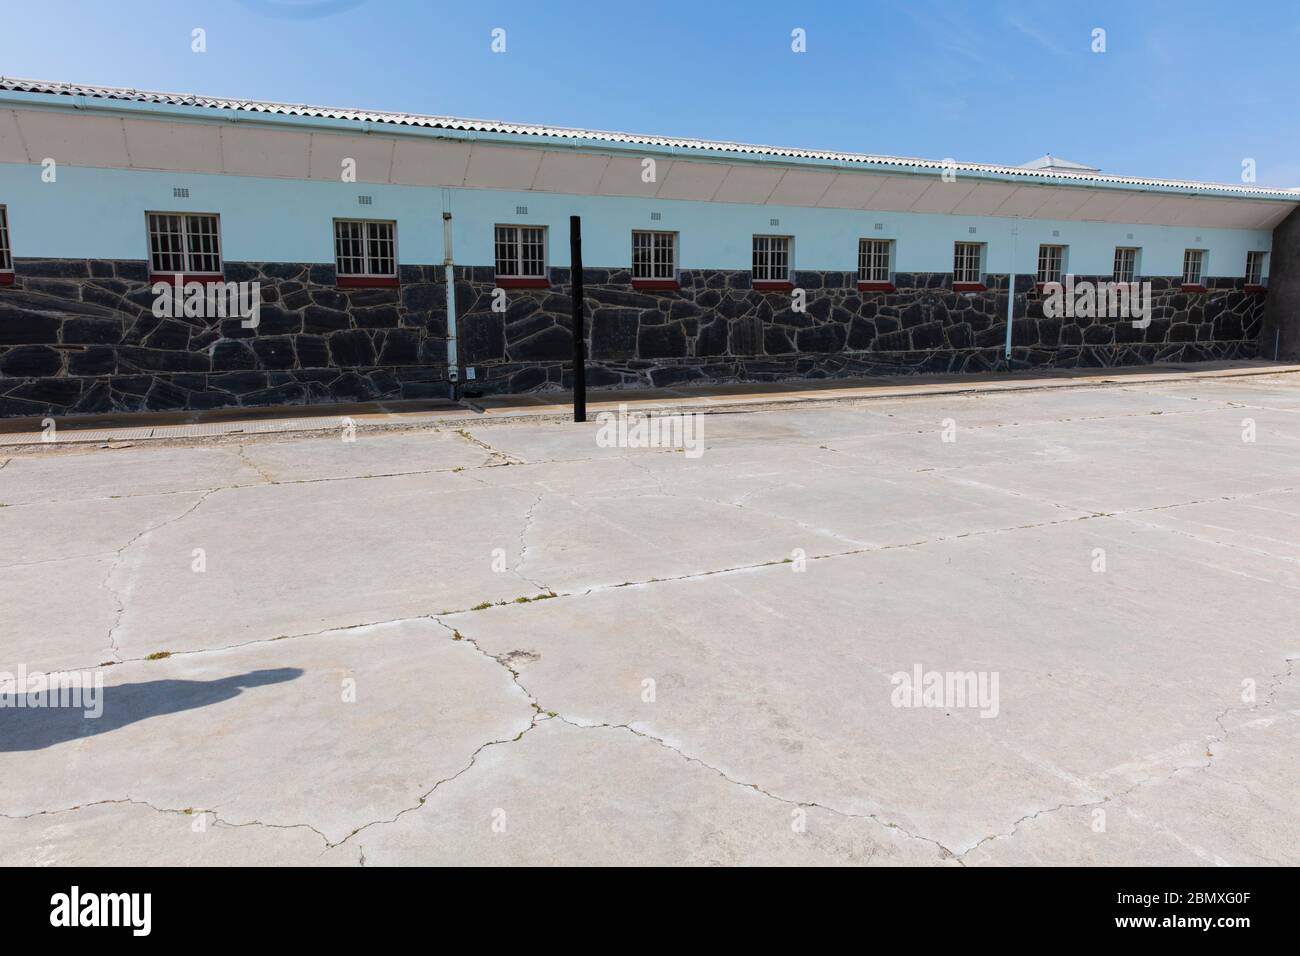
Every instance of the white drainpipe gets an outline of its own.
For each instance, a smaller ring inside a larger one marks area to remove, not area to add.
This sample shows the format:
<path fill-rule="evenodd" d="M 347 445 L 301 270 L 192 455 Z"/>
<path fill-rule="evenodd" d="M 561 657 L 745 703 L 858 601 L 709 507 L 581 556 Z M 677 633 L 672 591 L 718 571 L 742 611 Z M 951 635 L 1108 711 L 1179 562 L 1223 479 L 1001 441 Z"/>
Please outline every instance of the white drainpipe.
<path fill-rule="evenodd" d="M 457 344 L 457 330 L 452 239 L 452 213 L 445 208 L 449 205 L 449 197 L 444 189 L 443 235 L 444 243 L 444 261 L 446 292 L 447 332 L 447 360 L 448 378 L 450 385 L 450 397 L 456 401 L 459 381 L 459 374 Z"/>
<path fill-rule="evenodd" d="M 1008 300 L 1007 311 L 1007 326 L 1005 342 L 1005 358 L 1009 372 L 1012 352 L 1012 339 L 1014 308 L 1016 275 L 1015 270 L 1016 242 L 1018 230 L 1014 225 L 1012 231 L 1013 244 L 1012 255 L 1009 272 Z"/>

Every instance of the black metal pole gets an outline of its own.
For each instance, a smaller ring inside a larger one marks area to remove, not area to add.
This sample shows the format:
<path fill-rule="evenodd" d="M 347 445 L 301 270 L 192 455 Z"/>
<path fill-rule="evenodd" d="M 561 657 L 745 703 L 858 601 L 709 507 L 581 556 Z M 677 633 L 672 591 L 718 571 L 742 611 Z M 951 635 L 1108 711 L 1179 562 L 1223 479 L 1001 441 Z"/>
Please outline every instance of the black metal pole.
<path fill-rule="evenodd" d="M 581 222 L 579 216 L 573 214 L 570 218 L 571 282 L 573 301 L 573 331 L 574 347 L 573 394 L 574 422 L 586 422 L 585 344 L 584 340 L 585 328 L 583 274 L 581 242 Z"/>

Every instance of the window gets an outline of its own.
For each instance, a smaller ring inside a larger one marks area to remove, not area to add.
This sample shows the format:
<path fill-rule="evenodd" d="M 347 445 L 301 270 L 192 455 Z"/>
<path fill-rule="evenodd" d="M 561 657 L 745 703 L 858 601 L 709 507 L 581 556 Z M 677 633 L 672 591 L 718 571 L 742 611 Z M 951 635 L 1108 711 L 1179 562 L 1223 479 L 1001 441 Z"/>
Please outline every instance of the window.
<path fill-rule="evenodd" d="M 983 243 L 955 242 L 953 279 L 954 283 L 968 283 L 977 284 L 981 282 Z"/>
<path fill-rule="evenodd" d="M 674 280 L 676 276 L 675 256 L 676 234 L 671 232 L 645 231 L 632 231 L 632 279 L 637 280 Z"/>
<path fill-rule="evenodd" d="M 1040 245 L 1038 258 L 1037 279 L 1038 283 L 1057 283 L 1061 282 L 1065 252 L 1065 247 L 1060 245 Z"/>
<path fill-rule="evenodd" d="M 888 283 L 891 279 L 892 240 L 860 239 L 858 253 L 858 281 L 862 283 Z"/>
<path fill-rule="evenodd" d="M 7 273 L 12 272 L 13 268 L 6 207 L 0 205 L 0 273 Z"/>
<path fill-rule="evenodd" d="M 791 259 L 790 254 L 791 238 L 787 236 L 772 236 L 754 235 L 753 240 L 753 264 L 752 279 L 756 282 L 787 282 L 790 278 Z"/>
<path fill-rule="evenodd" d="M 497 225 L 495 232 L 496 275 L 500 277 L 521 278 L 544 278 L 546 274 L 546 227 Z"/>
<path fill-rule="evenodd" d="M 1263 271 L 1266 253 L 1261 251 L 1251 251 L 1247 253 L 1246 263 L 1245 284 L 1253 286 L 1262 285 Z M 2 261 L 4 247 L 0 247 L 0 261 Z M 0 228 L 3 228 L 3 220 L 0 218 Z M 0 209 L 0 216 L 4 215 Z"/>
<path fill-rule="evenodd" d="M 1201 285 L 1203 278 L 1203 266 L 1204 250 L 1194 249 L 1186 249 L 1184 255 L 1182 284 L 1186 285 L 1195 286 Z"/>
<path fill-rule="evenodd" d="M 1114 258 L 1113 281 L 1123 283 L 1130 283 L 1136 280 L 1137 256 L 1137 249 L 1130 247 L 1116 247 Z"/>
<path fill-rule="evenodd" d="M 222 273 L 218 221 L 218 216 L 205 214 L 148 213 L 151 270 L 155 273 L 186 273 L 216 275 Z"/>
<path fill-rule="evenodd" d="M 341 277 L 396 278 L 395 233 L 395 223 L 390 221 L 348 220 L 335 219 L 334 224 L 334 235 L 336 274 Z"/>

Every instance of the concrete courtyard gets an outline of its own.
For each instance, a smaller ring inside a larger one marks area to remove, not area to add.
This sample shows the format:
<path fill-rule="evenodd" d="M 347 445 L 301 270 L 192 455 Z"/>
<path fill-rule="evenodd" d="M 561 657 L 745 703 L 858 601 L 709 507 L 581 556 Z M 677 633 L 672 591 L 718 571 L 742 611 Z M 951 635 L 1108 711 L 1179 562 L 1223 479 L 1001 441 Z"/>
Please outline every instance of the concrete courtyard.
<path fill-rule="evenodd" d="M 71 708 L 0 709 L 0 864 L 422 864 L 1300 864 L 1300 373 L 978 394 L 901 396 L 704 415 L 704 453 L 599 446 L 598 425 L 526 417 L 383 431 L 266 436 L 0 448 L 0 669 L 103 675 L 102 716 Z M 976 674 L 996 687 L 996 707 L 899 697 L 897 673 Z"/>

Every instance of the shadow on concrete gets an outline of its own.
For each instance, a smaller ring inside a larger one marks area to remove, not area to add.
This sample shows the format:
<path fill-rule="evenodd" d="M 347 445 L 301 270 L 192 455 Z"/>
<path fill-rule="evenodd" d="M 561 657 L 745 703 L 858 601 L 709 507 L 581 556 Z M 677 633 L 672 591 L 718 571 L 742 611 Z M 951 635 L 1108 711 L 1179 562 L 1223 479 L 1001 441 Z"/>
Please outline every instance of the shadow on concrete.
<path fill-rule="evenodd" d="M 36 751 L 62 743 L 105 734 L 142 720 L 204 707 L 237 697 L 246 689 L 297 679 L 305 672 L 298 668 L 275 668 L 234 675 L 212 681 L 161 680 L 102 687 L 98 692 L 102 710 L 98 717 L 86 717 L 86 711 L 96 709 L 83 698 L 79 706 L 51 707 L 14 707 L 12 696 L 0 710 L 0 753 Z"/>

